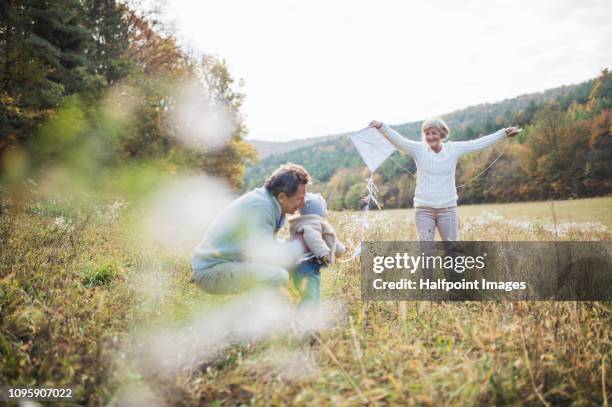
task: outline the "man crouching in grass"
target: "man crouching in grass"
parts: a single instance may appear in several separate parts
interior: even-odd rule
[[[287,285],[289,278],[288,270],[304,252],[304,242],[298,240],[283,242],[276,239],[276,235],[284,223],[286,214],[292,214],[303,205],[310,177],[307,171],[301,166],[289,163],[278,168],[266,181],[263,187],[257,188],[237,198],[218,215],[195,250],[192,260],[193,280],[205,291],[212,294],[236,294],[258,286],[277,287]]]

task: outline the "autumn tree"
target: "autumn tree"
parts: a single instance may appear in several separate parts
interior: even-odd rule
[[[590,153],[585,172],[586,177],[585,182],[587,188],[598,193],[608,193],[612,191],[612,171],[610,167],[610,157],[612,157],[612,109],[604,110],[596,117],[591,126],[591,132],[589,140]]]
[[[72,163],[90,167],[94,174],[102,167],[121,165],[134,161],[165,161],[169,169],[197,169],[226,180],[236,189],[243,183],[244,164],[256,158],[255,150],[243,140],[246,130],[240,111],[244,97],[239,90],[241,84],[234,81],[224,60],[212,57],[197,58],[180,48],[171,31],[160,28],[150,14],[137,13],[124,2],[113,0],[7,0],[0,5],[0,159],[8,145],[18,145],[27,149],[35,166],[43,168],[50,161],[57,162],[70,159]],[[234,125],[234,130],[223,149],[202,149],[181,142],[171,119],[179,88],[194,83],[208,104],[225,110]]]

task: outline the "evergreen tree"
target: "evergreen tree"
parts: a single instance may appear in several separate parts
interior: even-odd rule
[[[85,23],[90,32],[90,45],[88,51],[88,55],[94,72],[102,76],[105,80],[107,85],[112,85],[129,73],[133,65],[130,61],[128,51],[130,44],[129,40],[130,30],[129,20],[130,10],[124,5],[114,0],[86,0],[84,4],[87,11]]]

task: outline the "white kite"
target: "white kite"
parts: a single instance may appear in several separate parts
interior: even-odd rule
[[[353,143],[371,172],[373,172],[394,152],[395,148],[385,137],[384,138],[376,128],[368,127],[351,135],[350,138]]]
[[[361,254],[361,244],[364,240],[364,231],[369,228],[367,215],[371,201],[380,209],[382,209],[377,199],[377,195],[378,189],[374,183],[373,178],[373,173],[396,149],[376,128],[368,127],[351,135],[350,138],[365,163],[370,170],[370,176],[366,181],[368,195],[363,198],[365,205],[363,209],[363,214],[359,221],[360,223],[360,244],[355,249],[354,253],[348,261],[351,261]]]

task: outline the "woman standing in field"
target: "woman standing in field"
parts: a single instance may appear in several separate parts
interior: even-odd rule
[[[458,223],[457,218],[457,195],[455,183],[455,171],[458,160],[462,155],[484,149],[507,137],[513,137],[521,130],[516,127],[509,127],[475,140],[456,142],[441,142],[449,133],[449,129],[446,123],[439,118],[425,120],[422,126],[423,142],[412,141],[404,137],[384,123],[373,120],[368,126],[378,129],[385,138],[397,148],[413,157],[417,168],[417,179],[414,199],[415,215],[415,223],[420,241],[434,241],[436,226],[443,241],[453,241],[457,240]]]

